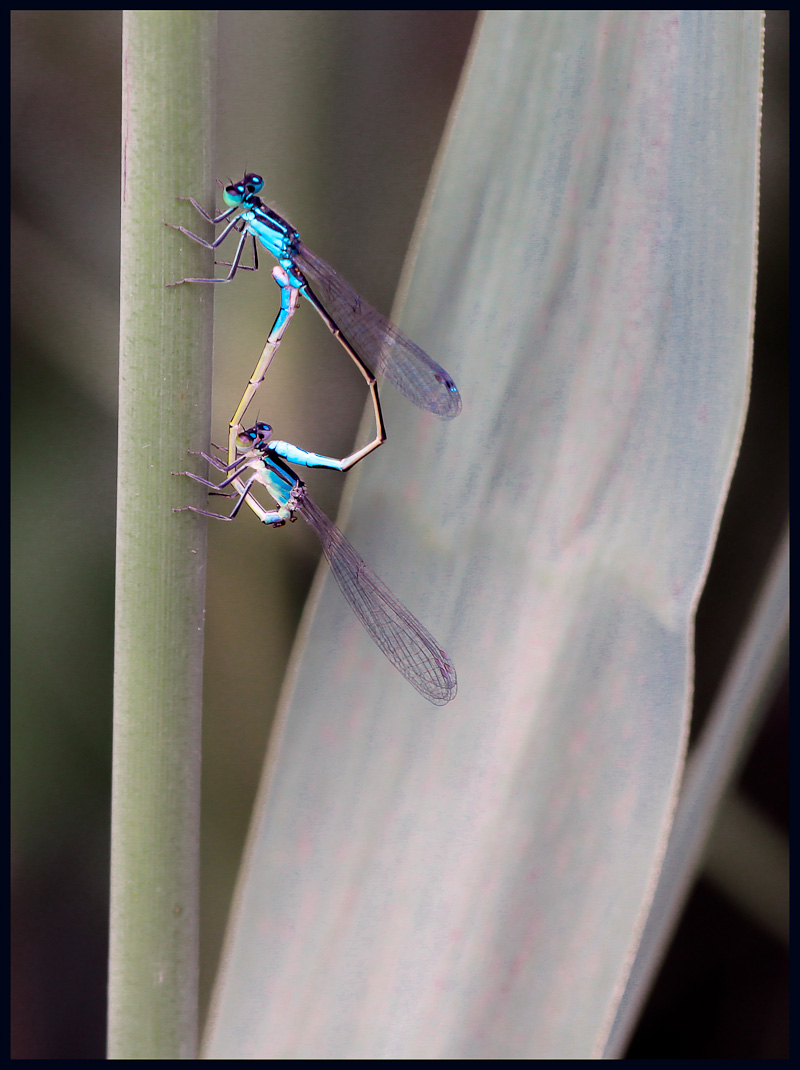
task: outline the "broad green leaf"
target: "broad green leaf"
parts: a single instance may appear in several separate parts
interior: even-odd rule
[[[350,487],[348,536],[369,563],[450,652],[459,672],[459,696],[443,710],[428,706],[378,654],[322,566],[294,656],[273,751],[255,812],[206,1042],[210,1058],[586,1058],[601,1052],[658,876],[682,771],[691,698],[693,618],[738,447],[747,400],[753,303],[761,42],[760,12],[490,12],[481,23],[423,212],[400,325],[454,375],[465,399],[462,416],[440,423],[384,391],[392,443],[360,468]]]

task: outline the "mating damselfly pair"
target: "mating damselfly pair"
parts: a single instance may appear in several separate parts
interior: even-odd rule
[[[206,247],[215,250],[233,230],[241,235],[226,278],[187,278],[175,283],[228,283],[239,270],[258,270],[258,241],[279,261],[272,273],[281,293],[281,306],[252,376],[229,424],[227,465],[205,452],[202,456],[226,477],[218,485],[188,472],[182,473],[216,490],[232,485],[239,495],[230,515],[184,507],[217,519],[232,520],[246,501],[262,522],[278,527],[300,514],[316,533],[339,588],[373,640],[402,675],[428,700],[440,706],[455,697],[457,686],[455,668],[430,634],[367,566],[341,532],[308,495],[305,485],[286,462],[346,472],[386,440],[376,378],[381,373],[416,405],[449,419],[460,412],[461,400],[452,378],[411,340],[360,297],[338,273],[303,244],[294,228],[260,201],[263,178],[247,173],[241,182],[224,187],[225,211],[214,217],[195,200],[186,197],[209,223],[227,225],[212,243],[179,226],[168,224]],[[367,445],[342,459],[326,457],[271,438],[271,427],[262,421],[243,431],[242,419],[264,378],[302,293],[355,363],[368,385],[376,421],[376,437]],[[278,505],[278,510],[266,510],[251,492],[256,484],[264,486]],[[241,257],[248,238],[252,239],[252,265],[243,265]]]

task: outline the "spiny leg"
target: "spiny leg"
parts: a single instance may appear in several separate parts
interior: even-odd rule
[[[251,497],[250,493],[253,485],[257,480],[257,474],[253,474],[243,485],[236,475],[232,476],[218,485],[212,483],[190,472],[172,473],[178,475],[186,475],[204,485],[214,488],[210,493],[219,493],[218,487],[222,487],[235,480],[240,483],[241,488],[236,502],[229,515],[218,514],[211,511],[192,506],[176,507],[172,512],[192,511],[205,516],[226,521],[234,520],[245,501],[251,505],[261,521],[276,527],[283,526],[287,519],[294,521],[295,517],[286,510],[281,511],[267,510]]]
[[[186,506],[173,509],[174,512],[191,511],[214,518],[229,521],[234,519],[238,513],[244,500],[248,497],[252,486],[258,475],[254,473],[243,485],[238,498],[229,515],[218,514],[192,506]],[[211,482],[190,472],[172,473],[178,475],[185,475],[204,485],[216,490],[231,482],[236,477],[232,476],[227,480],[218,485]]]
[[[246,265],[239,262],[237,270],[248,271],[258,271],[259,268],[256,237],[251,234],[253,249],[253,265]],[[232,267],[231,262],[215,261],[215,265]]]
[[[229,275],[225,278],[200,278],[188,277],[166,285],[170,287],[177,286],[187,282],[214,283],[226,283],[231,282],[237,271],[243,248],[248,236],[246,230],[241,233],[242,235],[232,262]],[[163,225],[177,230],[196,241],[207,248],[215,249],[220,243],[236,225],[237,220],[233,220],[218,238],[212,243],[207,242],[183,227],[167,223]]]
[[[237,211],[241,206],[235,205],[225,210],[217,217],[212,217],[193,197],[178,197],[179,200],[188,201],[200,214],[206,220],[213,225],[217,225],[221,222],[229,217],[231,213]],[[217,180],[220,185],[222,184]]]

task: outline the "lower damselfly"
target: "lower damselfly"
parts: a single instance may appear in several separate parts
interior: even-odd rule
[[[175,474],[186,475],[217,492],[232,484],[241,486],[236,501],[228,515],[188,506],[175,511],[188,510],[228,522],[234,518],[247,500],[264,524],[279,527],[300,515],[316,534],[340,590],[372,639],[392,664],[427,700],[436,705],[444,705],[455,697],[457,689],[456,671],[449,657],[432,636],[365,563],[340,530],[314,502],[303,483],[287,462],[310,468],[326,468],[342,471],[350,458],[336,459],[303,450],[289,443],[272,439],[271,425],[261,422],[237,435],[238,456],[232,463],[224,464],[209,454],[200,455],[225,476],[218,485],[189,471]],[[256,483],[264,486],[277,504],[278,509],[268,510],[250,494]]]

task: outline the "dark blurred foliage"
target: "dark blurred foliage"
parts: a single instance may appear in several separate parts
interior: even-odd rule
[[[743,440],[710,571],[697,613],[695,689],[691,739],[696,739],[746,621],[788,514],[789,440],[789,234],[788,225],[789,13],[777,11],[766,15],[758,272],[751,396]],[[701,876],[691,896],[627,1056],[631,1058],[789,1058],[788,947],[764,931]],[[789,838],[789,690],[788,673],[772,702],[738,781],[737,790]]]

